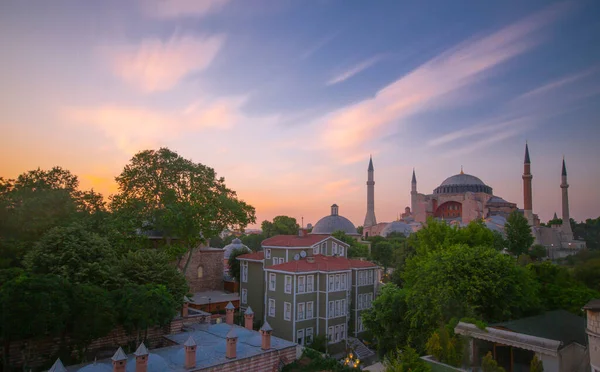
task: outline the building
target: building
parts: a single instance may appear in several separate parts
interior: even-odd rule
[[[239,238],[235,238],[231,243],[231,244],[226,245],[223,249],[223,255],[224,273],[227,275],[229,272],[229,257],[233,251],[237,250],[241,250],[247,252],[248,254],[251,250],[245,245],[242,242]]]
[[[326,335],[328,340],[328,351],[333,354],[344,351],[347,346],[348,337],[359,337],[364,330],[361,315],[362,311],[370,308],[376,294],[378,279],[378,266],[370,262],[347,258],[349,245],[327,234],[308,234],[302,228],[298,235],[281,235],[269,238],[262,242],[263,251],[244,255],[238,257],[241,263],[241,308],[251,307],[257,316],[273,325],[275,336],[304,345],[309,344],[316,335]]]
[[[254,331],[252,325],[254,316],[250,308],[245,314],[245,327],[233,325],[233,306],[229,306],[227,314],[227,322],[218,324],[192,324],[182,333],[165,336],[171,346],[148,350],[144,344],[140,344],[135,353],[128,355],[120,347],[112,358],[66,367],[58,359],[48,372],[181,372],[185,371],[228,372],[244,370],[250,372],[273,371],[296,360],[299,352],[296,344],[273,336],[271,326],[265,322],[259,331]]]
[[[588,339],[591,372],[600,372],[600,299],[595,299],[587,303],[583,308],[587,314],[587,327],[586,331]]]
[[[360,238],[360,234],[358,234],[355,226],[350,220],[343,216],[339,215],[339,208],[337,204],[333,204],[331,207],[331,214],[320,219],[314,226],[309,234],[315,234],[320,235],[325,234],[329,235],[337,231],[342,231],[347,235],[356,238]]]
[[[542,363],[544,372],[584,372],[589,371],[588,351],[585,334],[585,319],[563,310],[556,310],[536,316],[496,324],[480,329],[474,324],[459,322],[455,329],[455,333],[465,336],[469,339],[471,365],[476,367],[480,365],[482,359],[488,352],[492,353],[494,359],[507,371],[528,371],[532,359],[535,355]]]
[[[186,274],[186,279],[190,288],[190,292],[194,293],[206,291],[223,290],[223,274],[224,270],[223,257],[223,250],[219,248],[213,248],[201,246],[192,250],[190,260]],[[178,262],[178,266],[181,270],[185,266],[187,259],[187,254]]]

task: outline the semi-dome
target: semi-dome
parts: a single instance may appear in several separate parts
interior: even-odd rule
[[[335,203],[331,207],[331,215],[321,218],[314,226],[310,234],[331,234],[336,231],[343,231],[347,235],[353,235],[358,236],[356,228],[352,222],[346,218],[338,214],[339,208]]]
[[[483,192],[492,195],[492,188],[486,185],[482,180],[475,176],[462,172],[447,178],[434,190],[434,194],[449,194],[471,192]]]
[[[395,221],[388,224],[387,225],[382,231],[380,235],[384,237],[386,237],[390,234],[394,232],[396,232],[404,234],[405,236],[409,236],[413,231],[410,225],[407,224],[401,221]]]
[[[229,259],[230,254],[235,250],[238,249],[250,252],[250,249],[245,245],[242,242],[239,238],[235,238],[232,242],[232,243],[228,245],[223,248],[224,254],[224,259]]]

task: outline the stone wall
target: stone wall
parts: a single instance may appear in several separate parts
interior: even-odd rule
[[[223,276],[224,272],[223,253],[222,249],[208,248],[197,248],[192,251],[192,256],[186,274],[186,279],[190,287],[191,293],[214,290],[223,290]],[[184,267],[187,257],[184,256],[180,264],[180,268]]]
[[[232,361],[228,363],[200,370],[198,371],[209,372],[232,372],[237,371],[254,372],[279,371],[279,365],[286,365],[295,361],[297,356],[296,349],[296,345],[282,350],[274,350],[270,352],[265,352],[250,358],[246,358]]]
[[[592,371],[600,371],[600,312],[588,310],[587,313],[587,331],[589,342],[589,347],[588,351],[590,356],[590,360],[592,368]]]

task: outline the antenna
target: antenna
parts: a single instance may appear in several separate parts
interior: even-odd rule
[[[302,228],[304,228],[303,219],[303,215],[301,218],[302,224]]]

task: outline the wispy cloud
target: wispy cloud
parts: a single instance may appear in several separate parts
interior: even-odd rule
[[[140,46],[128,46],[110,50],[109,54],[114,72],[126,82],[145,92],[151,92],[168,90],[174,87],[183,78],[193,72],[197,72],[206,69],[214,59],[223,45],[225,39],[223,35],[201,36],[183,36],[175,34],[166,42],[156,39],[144,40]]]
[[[519,118],[517,119],[509,120],[494,124],[487,123],[465,128],[445,134],[432,140],[428,141],[427,146],[433,147],[442,145],[473,136],[489,133],[498,132],[523,124],[526,120],[525,118]]]
[[[230,1],[228,0],[139,0],[140,5],[143,12],[150,17],[161,18],[197,17],[202,17],[210,13],[216,12],[222,9],[224,5]]]
[[[573,74],[556,80],[529,91],[523,94],[516,98],[516,100],[523,100],[528,99],[542,95],[556,90],[570,84],[580,80],[593,74],[599,71],[600,67],[596,66],[577,73]]]
[[[483,149],[493,144],[516,136],[526,131],[531,127],[531,123],[513,127],[509,130],[497,131],[497,132],[482,139],[471,142],[467,145],[458,147],[457,149],[448,151],[443,154],[444,157],[453,158],[457,156],[471,153],[478,150]]]
[[[332,85],[340,83],[345,81],[377,63],[383,58],[383,55],[378,55],[364,61],[337,75],[327,82],[327,85]]]
[[[301,59],[306,59],[313,55],[316,52],[328,44],[334,39],[338,36],[339,32],[335,32],[321,39],[310,48],[304,52],[301,56]]]
[[[399,124],[408,117],[429,107],[441,98],[466,86],[480,82],[486,78],[488,73],[501,64],[528,51],[542,41],[538,31],[565,13],[565,4],[557,4],[489,35],[469,40],[460,44],[436,57],[379,91],[374,97],[343,108],[328,115],[316,123],[321,129],[321,141],[323,147],[332,150],[334,154],[343,158],[358,151],[365,151],[363,146],[371,140],[388,135],[392,124]]]
[[[97,107],[77,107],[64,109],[63,113],[65,118],[71,122],[84,125],[91,125],[97,128],[121,150],[129,154],[133,154],[142,148],[157,145],[181,136],[187,133],[209,128],[224,130],[228,129],[245,119],[239,109],[245,100],[244,98],[224,98],[214,101],[199,101],[181,111],[163,111],[141,107],[134,107],[115,105],[108,105]]]

